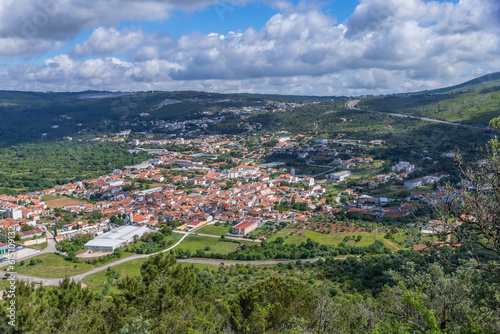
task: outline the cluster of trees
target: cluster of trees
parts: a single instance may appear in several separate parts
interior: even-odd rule
[[[498,313],[498,280],[493,282],[487,273],[476,270],[449,271],[437,263],[416,263],[387,257],[345,261],[328,261],[317,265],[318,273],[329,272],[346,281],[350,279],[353,285],[339,284],[335,279],[323,278],[323,283],[318,285],[295,278],[276,274],[258,281],[221,298],[220,291],[225,285],[214,284],[216,272],[201,271],[178,264],[172,254],[158,254],[142,264],[140,278],[123,277],[110,271],[110,277],[117,282],[118,293],[110,292],[111,298],[103,299],[92,291],[66,279],[57,287],[36,287],[21,283],[16,290],[16,328],[4,322],[0,325],[0,330],[4,333],[213,333],[435,333],[498,333],[500,329],[500,317]],[[377,288],[358,292],[353,288],[360,279],[362,284],[372,284]],[[220,276],[228,273],[221,267]],[[4,317],[6,311],[3,307],[0,311]]]
[[[380,240],[375,241],[371,246],[359,246],[349,245],[342,241],[338,246],[320,244],[308,238],[307,241],[300,244],[285,244],[283,237],[278,237],[275,241],[271,242],[264,241],[259,245],[250,245],[242,244],[240,248],[236,251],[228,254],[208,253],[200,250],[195,253],[187,252],[179,248],[171,251],[181,258],[194,257],[211,258],[233,260],[255,260],[278,259],[307,259],[321,257],[331,257],[349,255],[389,254],[392,251],[386,247]],[[228,242],[234,242],[229,239]]]
[[[27,190],[31,191],[45,189],[64,184],[98,176],[110,172],[114,169],[133,164],[148,158],[146,153],[129,154],[125,148],[115,143],[85,143],[61,141],[60,142],[25,144],[0,149],[0,188],[6,188],[4,192],[14,194],[16,190]]]
[[[71,240],[64,240],[58,243],[57,244],[56,246],[59,251],[64,252],[69,254],[71,252],[75,252],[75,253],[81,250],[83,250],[83,248],[85,244],[86,243],[94,238],[93,234],[89,233],[83,234],[84,233],[80,234],[77,234],[73,236]]]

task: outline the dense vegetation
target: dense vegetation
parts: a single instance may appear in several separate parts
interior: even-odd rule
[[[309,239],[301,244],[284,244],[284,238],[278,237],[275,241],[271,242],[263,241],[259,246],[248,246],[243,243],[238,251],[227,254],[207,253],[200,249],[196,253],[186,252],[181,246],[173,252],[178,257],[183,258],[192,257],[225,259],[230,260],[254,260],[277,259],[306,259],[320,257],[331,257],[347,255],[389,254],[390,250],[379,240],[367,247],[360,247],[348,245],[342,242],[339,246],[327,245],[322,245]],[[239,242],[232,240],[227,240],[227,242]]]
[[[103,299],[90,290],[65,280],[60,287],[41,287],[36,289],[27,285],[18,285],[16,300],[17,315],[17,328],[2,323],[2,332],[7,333],[221,333],[497,333],[500,329],[500,319],[497,313],[498,302],[497,297],[498,281],[493,276],[466,266],[461,270],[450,270],[436,263],[427,263],[417,258],[417,263],[409,260],[405,254],[380,258],[366,258],[320,262],[316,264],[301,264],[278,267],[255,268],[251,266],[228,268],[222,267],[217,271],[200,270],[176,264],[174,256],[161,254],[151,258],[142,265],[140,278],[125,277],[118,280],[119,293],[111,293],[112,299]],[[314,283],[319,277],[324,282],[319,285]],[[241,287],[236,289],[232,288],[237,281]],[[256,282],[252,277],[260,277]]]
[[[147,131],[151,125],[150,121],[161,119],[166,121],[194,119],[205,117],[202,112],[209,111],[216,112],[223,108],[262,105],[267,97],[263,95],[229,94],[220,94],[189,91],[185,92],[155,92],[117,93],[97,92],[93,91],[69,93],[57,93],[51,92],[45,93],[10,91],[0,91],[0,147],[6,146],[22,142],[30,142],[42,140],[52,140],[68,136],[73,136],[77,133],[108,133],[131,128],[135,131]],[[328,98],[319,98],[288,96],[268,96],[281,101],[302,102],[324,100]],[[161,105],[164,100],[172,100],[177,103]],[[149,116],[141,115],[148,112]]]
[[[354,247],[344,244],[335,246],[321,245],[311,240],[298,244],[285,244],[282,237],[253,246],[243,244],[238,251],[226,255],[198,253],[193,255],[230,259],[298,259],[294,262],[272,266],[220,266],[216,271],[178,264],[174,256],[190,257],[180,249],[151,257],[142,265],[139,277],[132,277],[109,270],[105,293],[86,288],[66,279],[57,287],[35,287],[30,284],[17,283],[15,298],[7,298],[6,303],[16,302],[16,328],[4,321],[0,325],[0,333],[325,333],[500,333],[500,278],[498,267],[500,256],[499,218],[500,188],[500,142],[492,140],[486,162],[463,169],[465,176],[461,189],[450,183],[444,201],[437,203],[438,213],[455,228],[453,242],[460,242],[463,246],[434,248],[423,254],[410,251],[389,252],[380,241],[366,247]],[[380,159],[395,157],[422,156],[472,143],[472,131],[411,120],[344,110],[342,101],[329,101],[318,105],[302,107],[285,113],[264,112],[249,116],[244,122],[263,124],[262,131],[279,128],[295,132],[314,131],[316,136],[332,138],[338,130],[360,139],[372,139],[376,136],[387,141],[389,147],[369,152]],[[124,148],[117,144],[79,144],[56,142],[44,151],[41,144],[11,147],[2,151],[0,182],[10,188],[35,189],[51,185],[37,182],[63,183],[76,174],[101,173],[144,157],[126,155]],[[137,245],[128,246],[127,252],[149,253],[167,245],[166,239],[160,232],[145,236]],[[471,94],[460,87],[455,91],[435,92],[438,105],[452,96],[457,99]],[[153,106],[157,98],[183,98],[174,94],[153,93],[145,100]],[[16,101],[12,97],[2,106],[10,112],[16,112]],[[496,88],[489,85],[478,93],[495,98]],[[226,129],[238,129],[242,118],[230,119]],[[78,243],[61,245],[70,253],[81,247],[82,240]],[[26,94],[25,100],[44,104],[36,94]],[[301,263],[300,258],[326,257],[314,263]],[[194,97],[185,104],[198,108],[200,97]],[[121,257],[121,249],[102,262]],[[1,307],[0,316],[7,320],[7,307]],[[55,98],[68,98],[65,94],[49,95]],[[464,216],[462,225],[451,224]],[[36,151],[41,163],[31,157]],[[461,198],[463,205],[457,205],[456,198]],[[367,152],[373,148],[362,148],[359,152]],[[486,138],[477,138],[477,143],[484,142]],[[211,131],[225,131],[222,126]],[[492,125],[500,127],[498,118]],[[342,254],[346,259],[333,259]],[[340,118],[353,119],[343,123]],[[207,100],[211,96],[200,93]]]
[[[129,154],[125,148],[116,143],[78,142],[59,141],[60,142],[28,144],[18,145],[0,149],[0,193],[13,193],[17,190],[31,191],[47,189],[59,185],[96,177],[111,172],[116,168],[134,164],[147,159],[148,155],[143,153]]]
[[[398,113],[422,117],[426,117],[462,123],[480,125],[486,127],[491,119],[498,116],[500,112],[500,73],[495,73],[488,76],[476,79],[464,84],[444,89],[411,94],[405,94],[364,100],[360,104],[361,108],[371,110]]]

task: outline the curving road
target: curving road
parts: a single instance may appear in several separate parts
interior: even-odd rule
[[[346,103],[346,105],[349,109],[357,111],[361,111],[365,112],[389,115],[397,117],[406,118],[416,119],[424,121],[438,123],[455,126],[462,127],[479,130],[493,131],[486,126],[470,125],[459,123],[450,122],[436,119],[407,115],[388,112],[375,111],[357,108],[355,107],[361,100],[351,100]]]
[[[131,260],[151,257],[149,256],[169,251],[181,243],[190,233],[185,233],[182,237],[177,243],[170,247],[162,251],[156,253],[150,254],[133,255],[99,267],[90,270],[84,273],[70,277],[71,280],[78,282],[82,280],[86,276],[102,271],[106,269]],[[58,285],[64,279],[60,278],[44,278],[31,276],[27,275],[17,274],[15,276],[17,280],[21,280],[40,284],[47,285]],[[0,272],[0,277],[4,277],[7,272]],[[39,252],[30,256],[42,254]]]
[[[50,253],[59,252],[56,248],[56,243],[53,234],[49,231],[47,229],[46,234],[47,247],[41,251],[37,251],[31,254],[24,256],[18,257],[14,257],[15,261],[25,260],[35,256],[41,255],[46,253]],[[0,263],[0,268],[1,268],[6,266],[10,264],[6,261],[7,262]],[[1,277],[1,272],[0,275]]]
[[[143,258],[148,258],[153,255],[169,251],[180,244],[186,237],[195,233],[189,232],[184,234],[178,242],[172,246],[162,251],[156,253],[150,254],[135,255],[125,258],[116,261],[90,270],[84,273],[70,277],[72,281],[78,282],[82,281],[85,277],[107,269],[108,268],[131,260]],[[179,259],[176,261],[183,263],[192,263],[218,265],[237,265],[235,264],[246,265],[250,264],[255,265],[273,265],[281,263],[286,264],[298,261],[296,260],[279,260],[257,261],[233,261],[213,259]],[[56,286],[60,284],[63,279],[61,278],[45,278],[29,276],[29,275],[16,274],[15,276],[17,280],[21,280],[49,286]],[[318,261],[319,257],[314,259],[300,259],[301,262],[306,263],[312,263]],[[0,277],[4,277],[7,272],[0,272]],[[41,252],[35,254],[38,256]],[[345,257],[341,257],[340,259],[345,259]]]

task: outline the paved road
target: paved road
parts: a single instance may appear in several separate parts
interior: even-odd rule
[[[51,253],[58,252],[56,248],[56,243],[53,234],[49,231],[47,229],[46,233],[47,247],[41,251],[37,251],[31,254],[24,256],[18,257],[16,256],[14,257],[15,261],[19,261],[24,260],[47,253]],[[4,262],[0,264],[0,268],[7,266],[10,263]]]
[[[190,232],[186,232],[178,242],[169,248],[157,253],[151,254],[135,255],[125,258],[116,261],[90,270],[84,273],[70,277],[71,280],[79,282],[87,276],[91,275],[122,263],[136,259],[144,258],[148,258],[153,255],[169,251],[180,244],[188,235],[193,234]],[[291,262],[295,262],[298,260],[287,260],[279,261],[275,260],[263,261],[231,261],[212,259],[178,259],[177,262],[219,265],[223,263],[226,265],[234,265],[238,264],[245,265],[249,264],[258,265],[274,265],[280,263],[287,264]],[[44,278],[25,275],[20,274],[16,274],[16,279],[50,286],[58,286],[62,280],[62,278]],[[301,262],[306,263],[310,263],[318,261],[318,258],[314,259],[301,259]],[[6,272],[0,272],[0,277],[5,277]],[[342,260],[346,258],[338,258]]]
[[[406,115],[388,112],[374,111],[364,109],[356,108],[356,106],[361,100],[352,100],[347,102],[347,107],[352,110],[381,114],[389,115],[397,117],[405,118],[418,119],[424,121],[438,123],[455,126],[462,127],[479,130],[483,130],[492,131],[486,126],[474,125],[470,125],[459,123],[450,122],[436,119]]]
[[[71,280],[79,282],[85,277],[92,274],[105,270],[110,267],[112,267],[125,262],[136,259],[145,258],[149,258],[150,256],[169,251],[181,243],[190,233],[186,233],[178,242],[169,248],[159,252],[153,254],[149,254],[133,255],[99,267],[90,270],[84,273],[70,277]],[[55,279],[45,279],[40,277],[36,277],[18,274],[15,277],[19,280],[28,281],[45,285],[59,285],[63,278]],[[4,277],[7,272],[0,272],[0,277]],[[37,253],[38,256],[41,253]]]

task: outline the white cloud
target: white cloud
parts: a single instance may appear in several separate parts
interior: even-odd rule
[[[76,45],[71,55],[78,58],[92,55],[103,56],[108,56],[113,54],[118,55],[123,55],[133,50],[136,50],[144,44],[149,45],[156,44],[166,46],[173,40],[171,38],[155,33],[145,33],[139,29],[124,29],[120,31],[114,28],[100,27],[93,31],[93,32],[87,40],[82,43]]]
[[[50,50],[55,49],[62,47],[64,43],[59,41],[30,39],[21,38],[14,36],[10,36],[6,37],[0,37],[0,58],[11,58],[16,56],[20,56],[23,58],[30,58],[34,56],[41,56]]]
[[[168,37],[134,28],[117,30],[101,23],[107,18],[100,18],[101,25],[95,29],[87,40],[77,45],[71,53],[47,60],[43,66],[18,65],[8,68],[0,77],[12,87],[24,71],[26,80],[54,86],[63,82],[75,89],[87,89],[98,84],[107,89],[139,89],[154,81],[157,89],[191,89],[244,92],[273,92],[289,94],[342,95],[370,94],[429,89],[461,82],[486,73],[500,70],[500,20],[493,13],[500,13],[498,1],[462,0],[458,3],[443,3],[418,0],[362,0],[349,20],[340,24],[320,10],[310,7],[304,2],[297,7],[283,1],[276,5],[284,11],[271,17],[262,29],[222,34],[190,34],[173,41]],[[161,2],[147,1],[147,6],[134,14],[138,17],[155,6],[161,6]],[[195,7],[209,2],[195,1],[183,5]],[[166,1],[169,7],[179,5],[180,1]],[[103,56],[82,61],[72,58]],[[124,1],[122,7],[133,6],[133,1]],[[115,14],[101,14],[112,20]]]
[[[173,10],[178,9],[192,10],[201,8],[218,1],[212,0],[145,0],[141,1],[131,0],[102,0],[98,1],[72,0],[61,1],[57,0],[3,0],[0,4],[0,36],[6,36],[12,34],[24,37],[36,37],[52,39],[58,39],[76,36],[80,32],[86,29],[90,29],[100,26],[116,25],[123,20],[143,20],[150,21],[167,19]]]
[[[173,11],[178,9],[185,10],[197,10],[220,1],[214,0],[146,0],[139,1],[133,0],[101,0],[97,1],[77,0],[1,0],[0,5],[0,42],[5,39],[12,44],[8,51],[0,52],[0,57],[4,58],[18,56],[28,58],[39,55],[38,50],[48,51],[60,48],[61,43],[75,37],[83,31],[88,29],[117,26],[122,20],[130,20],[156,21],[168,19]],[[26,49],[25,43],[42,44],[44,48],[35,46],[35,52]],[[75,54],[88,52],[84,45],[80,45],[81,50],[75,50]],[[113,31],[107,31],[108,35]],[[96,40],[100,36],[94,36]]]

